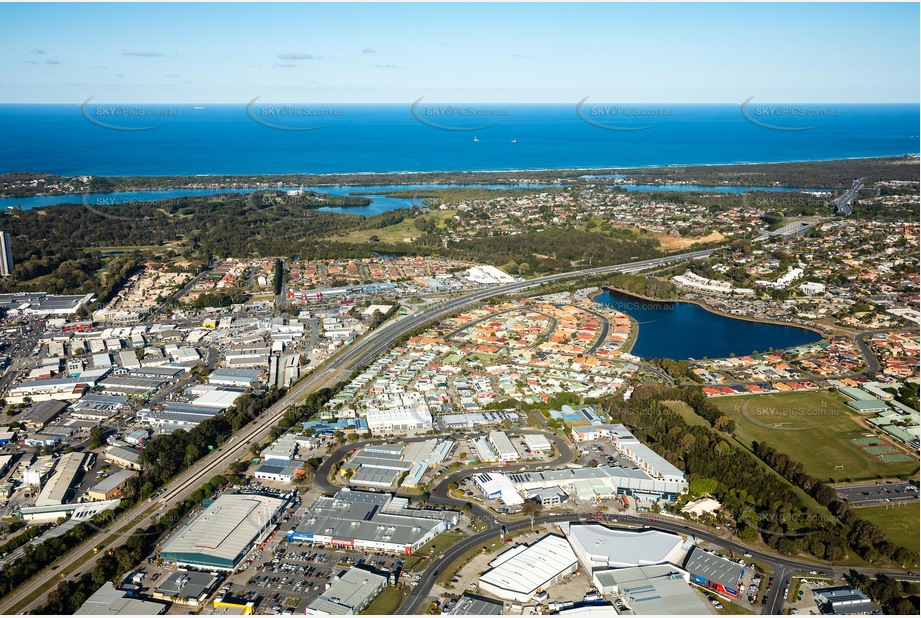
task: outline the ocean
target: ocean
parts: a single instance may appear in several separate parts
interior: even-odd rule
[[[610,106],[596,105],[488,105],[442,106],[427,103],[398,105],[173,105],[110,105],[91,101],[83,105],[0,105],[0,172],[36,171],[67,175],[185,175],[307,173],[311,174],[633,167],[664,165],[746,163],[874,157],[919,152],[919,109],[917,105],[831,105],[791,106],[747,105]]]

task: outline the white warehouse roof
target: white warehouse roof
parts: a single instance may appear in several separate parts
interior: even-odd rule
[[[635,531],[614,529],[595,523],[571,523],[566,537],[587,570],[599,567],[632,567],[670,562],[677,563],[682,553],[683,538],[675,534],[653,530]]]
[[[550,582],[575,569],[577,558],[569,544],[564,538],[554,535],[548,535],[485,573],[479,580],[481,588],[501,598],[509,600],[526,600],[532,596],[538,588],[544,587]]]

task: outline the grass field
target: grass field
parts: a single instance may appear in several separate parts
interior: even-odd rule
[[[887,449],[875,448],[881,454],[873,455],[870,444],[884,444],[883,439],[861,440],[870,430],[861,425],[859,417],[846,406],[841,396],[824,391],[714,398],[713,402],[722,412],[737,421],[736,435],[743,444],[750,445],[752,441],[764,442],[803,464],[805,472],[823,480],[854,480],[910,474],[918,470],[918,462],[913,460],[885,463]]]
[[[371,238],[376,236],[380,242],[389,243],[397,243],[417,238],[424,233],[416,228],[414,220],[408,218],[397,224],[378,229],[364,230],[357,230],[341,236],[329,237],[332,240],[355,243],[364,243],[371,242]],[[445,229],[444,222],[456,214],[457,210],[435,210],[425,217],[435,219],[437,228]]]
[[[681,401],[662,401],[663,405],[673,412],[677,414],[690,426],[698,426],[711,427],[708,421],[695,413],[689,405]]]
[[[919,504],[915,502],[899,506],[878,506],[856,509],[856,514],[880,527],[886,534],[888,541],[917,552],[921,539],[921,532],[919,532]]]

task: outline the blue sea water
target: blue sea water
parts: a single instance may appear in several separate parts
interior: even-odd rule
[[[606,291],[595,297],[595,301],[612,307],[634,318],[639,324],[639,333],[631,353],[642,358],[669,358],[677,360],[725,358],[733,354],[740,356],[772,349],[778,350],[820,341],[821,337],[818,333],[804,328],[737,319],[721,315],[688,302],[651,302],[617,292]]]
[[[441,116],[437,106],[424,106],[413,112],[410,105],[294,106],[280,112],[271,106],[219,105],[108,106],[92,102],[86,105],[0,105],[0,172],[38,171],[67,175],[182,175],[295,173],[351,173],[627,167],[691,164],[746,163],[884,156],[919,152],[919,109],[917,105],[836,105],[800,106],[769,116],[743,116],[740,105],[701,105],[657,106],[662,113],[648,116],[603,115],[604,107],[587,107],[577,114],[576,105],[470,105]]]

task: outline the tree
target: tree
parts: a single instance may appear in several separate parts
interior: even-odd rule
[[[95,449],[99,448],[103,445],[105,437],[105,431],[102,426],[96,426],[90,429],[90,448]]]
[[[542,512],[543,508],[542,504],[535,500],[526,500],[522,506],[522,513],[529,517],[532,531],[533,531],[534,519]]]
[[[695,478],[689,482],[689,492],[692,496],[697,497],[712,494],[715,492],[718,486],[718,481],[714,478]]]

